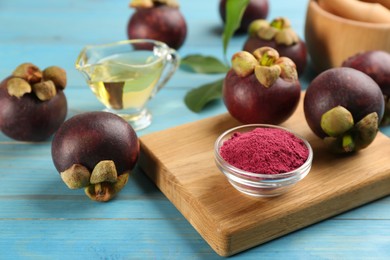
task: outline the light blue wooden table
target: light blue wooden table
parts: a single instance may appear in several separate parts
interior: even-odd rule
[[[220,258],[208,245],[173,205],[139,169],[135,170],[128,184],[115,200],[108,203],[91,202],[81,190],[74,191],[67,189],[60,179],[52,163],[50,151],[51,141],[35,144],[16,142],[0,133],[0,259],[216,259]],[[74,68],[75,59],[84,45],[111,42],[126,39],[125,29],[131,13],[126,0],[70,0],[54,1],[0,0],[0,77],[5,78],[20,63],[30,61],[41,67],[57,64],[67,70],[69,83],[65,92],[69,102],[69,116],[85,111],[98,110],[102,108],[86,85],[82,77]],[[387,197],[236,255],[231,259],[390,259],[390,198]],[[178,71],[169,83],[149,105],[155,118],[152,126],[137,133],[142,135],[226,112],[223,102],[215,102],[200,113],[193,113],[184,106],[183,97],[190,89],[221,77],[221,75],[208,76]],[[222,59],[221,23],[217,9],[219,1],[181,1],[181,8],[188,24],[188,36],[184,46],[179,52],[181,56],[198,53],[214,55]],[[307,0],[286,1],[282,0],[270,0],[271,9],[269,19],[279,16],[289,17],[296,31],[303,37],[304,23]],[[228,56],[239,50],[245,40],[245,36],[233,38],[228,51]],[[301,78],[302,86],[306,87],[310,78],[309,74]],[[386,128],[384,132],[389,135],[390,129]]]

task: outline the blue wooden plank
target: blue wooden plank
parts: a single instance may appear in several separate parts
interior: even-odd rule
[[[27,221],[22,218],[9,220],[0,220],[0,230],[2,234],[0,238],[0,251],[2,255],[13,259],[17,258],[80,259],[186,259],[220,259],[185,220],[169,221],[165,220],[135,219],[102,219],[91,221],[85,220],[53,219],[33,220]],[[329,220],[299,231],[231,257],[233,259],[388,259],[390,255],[389,242],[390,236],[389,221],[358,221],[350,222],[334,220]],[[364,230],[355,227],[360,225],[365,226]],[[151,232],[156,235],[154,237],[148,236]],[[161,242],[161,237],[165,238]],[[176,238],[181,237],[181,241]]]
[[[335,217],[334,219],[341,220],[369,220],[367,221],[374,220],[372,221],[379,220],[390,220],[390,196],[383,198],[376,201],[349,211],[340,215]],[[364,229],[364,227],[360,228]]]
[[[119,195],[115,200],[108,203],[91,203],[88,198],[76,191],[76,195],[69,193],[69,195],[43,195],[25,196],[21,195],[17,196],[1,196],[0,205],[3,212],[1,219],[24,219],[29,221],[45,219],[49,219],[58,220],[56,219],[96,221],[105,220],[116,220],[127,219],[128,221],[141,219],[146,220],[164,220],[168,222],[174,222],[178,220],[183,220],[182,215],[176,210],[172,204],[159,194],[155,196],[147,195],[128,195],[124,192]],[[6,201],[13,200],[12,205]],[[63,210],[66,206],[66,211]]]
[[[195,256],[196,259],[200,259],[204,256],[213,256],[211,249],[207,249],[205,243],[198,234],[194,233],[191,226],[185,220],[175,221],[140,219],[136,220],[123,218],[118,220],[103,219],[99,220],[77,220],[55,219],[30,221],[0,220],[0,230],[3,235],[0,239],[0,252],[8,258],[16,259],[21,258],[74,259],[175,259]],[[183,242],[177,243],[177,236],[183,237]],[[29,235],[23,230],[29,230],[34,235]],[[148,236],[150,232],[155,233],[155,237]],[[161,237],[165,238],[165,242],[161,244]],[[10,242],[7,237],[13,239]]]

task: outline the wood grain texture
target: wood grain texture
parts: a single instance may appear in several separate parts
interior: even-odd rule
[[[336,156],[327,151],[322,141],[311,132],[305,121],[301,102],[293,117],[283,124],[307,139],[313,147],[314,157],[312,169],[308,176],[285,194],[279,197],[255,199],[241,194],[232,187],[216,166],[213,158],[213,145],[218,136],[227,129],[238,125],[237,121],[225,114],[176,127],[141,137],[141,155],[140,166],[218,254],[228,256],[268,241],[317,222],[390,194],[390,162],[387,157],[379,155],[390,153],[390,139],[379,132],[374,142],[366,149],[352,155],[344,156]]]

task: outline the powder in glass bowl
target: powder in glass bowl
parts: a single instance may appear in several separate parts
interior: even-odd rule
[[[256,128],[248,132],[241,133],[237,132],[232,135],[230,139],[226,140],[222,145],[220,149],[220,154],[224,160],[235,167],[248,172],[263,174],[277,174],[289,172],[298,168],[305,163],[309,154],[309,149],[302,140],[293,134],[282,129],[264,127],[266,128]]]

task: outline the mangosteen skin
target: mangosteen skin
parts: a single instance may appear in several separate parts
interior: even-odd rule
[[[283,44],[278,44],[273,40],[265,40],[255,36],[248,36],[248,39],[244,42],[243,50],[251,53],[255,50],[259,48],[264,46],[268,46],[272,48],[277,50],[280,55],[289,58],[295,63],[298,75],[301,76],[305,69],[307,62],[307,50],[305,42],[301,39],[296,43],[292,45],[288,46]]]
[[[120,175],[132,169],[135,165],[137,161],[139,152],[139,142],[136,134],[132,127],[122,118],[112,113],[99,111],[87,112],[74,116],[63,123],[56,133],[52,143],[52,156],[53,162],[58,172],[62,172],[69,168],[74,164],[78,164],[82,165],[92,172],[97,163],[103,160],[110,160],[114,161],[118,175]]]
[[[251,22],[257,19],[264,19],[268,16],[269,10],[269,5],[268,0],[251,0],[248,5],[244,12],[239,28],[236,31],[236,33],[246,33]],[[226,1],[228,0],[220,0],[219,7],[219,11],[221,18],[224,24],[226,21]]]
[[[254,73],[246,77],[239,77],[232,68],[227,74],[223,83],[223,100],[230,114],[239,121],[244,124],[252,124],[256,123],[269,124],[280,124],[289,118],[297,108],[301,93],[301,88],[298,80],[291,82],[278,78],[273,85],[267,88],[260,83]]]
[[[368,114],[376,112],[380,122],[384,113],[384,104],[383,95],[377,83],[367,75],[355,69],[344,67],[339,67],[326,70],[317,76],[309,85],[306,91],[304,99],[304,112],[307,123],[314,133],[321,138],[328,136],[321,128],[321,118],[324,113],[337,106],[342,106],[351,112],[355,123],[359,121]]]
[[[3,133],[9,137],[18,141],[39,142],[46,140],[56,131],[65,120],[67,113],[67,101],[65,95],[62,90],[57,90],[57,93],[54,97],[47,101],[42,101],[37,98],[35,94],[31,93],[26,94],[19,98],[9,95],[7,89],[7,82],[12,77],[8,77],[0,83],[0,128]]]
[[[163,42],[172,48],[178,50],[184,43],[187,33],[187,25],[183,16],[178,8],[160,5],[150,8],[137,8],[136,10],[130,18],[127,27],[128,39],[151,39]]]
[[[390,53],[384,51],[376,50],[374,51],[368,51],[359,53],[346,59],[342,64],[343,67],[348,67],[356,69],[368,75],[378,84],[382,91],[384,95],[390,96]]]

